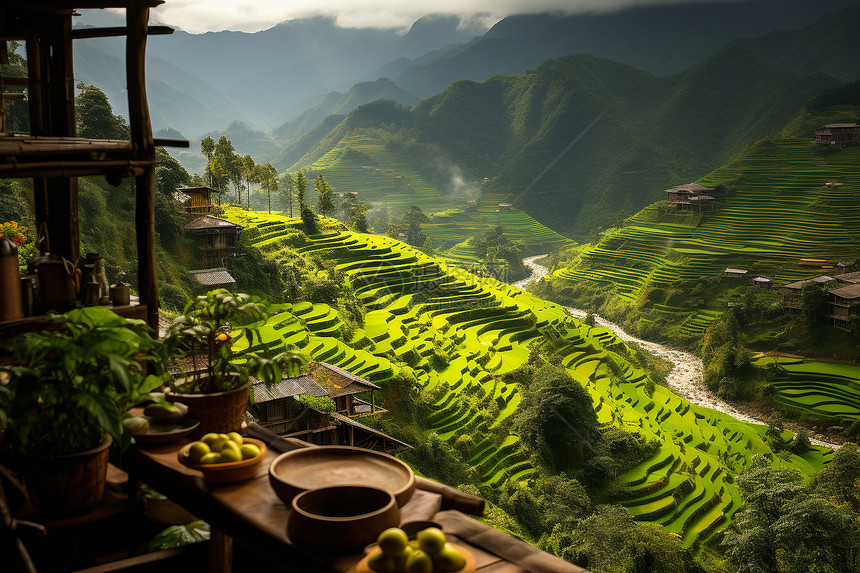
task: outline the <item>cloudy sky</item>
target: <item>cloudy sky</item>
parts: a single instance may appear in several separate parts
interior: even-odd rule
[[[320,15],[333,16],[342,27],[360,27],[406,28],[421,16],[434,13],[456,14],[480,18],[488,27],[507,15],[554,11],[577,12],[614,10],[624,6],[647,4],[670,4],[697,0],[166,0],[165,4],[155,9],[152,14],[154,20],[194,33],[228,29],[252,32],[268,28],[282,21]]]

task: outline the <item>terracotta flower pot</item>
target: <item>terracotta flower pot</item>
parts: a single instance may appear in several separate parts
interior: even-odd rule
[[[55,457],[44,457],[34,456],[19,450],[18,457],[31,502],[42,511],[52,514],[83,514],[95,507],[103,499],[111,438],[107,435],[100,445],[88,451]]]
[[[188,415],[199,420],[200,424],[193,435],[198,437],[210,432],[224,433],[236,430],[240,428],[249,403],[250,389],[250,382],[236,389],[223,392],[198,394],[184,393],[169,390],[166,392],[172,401],[184,403],[188,406]],[[177,381],[180,389],[182,381]]]

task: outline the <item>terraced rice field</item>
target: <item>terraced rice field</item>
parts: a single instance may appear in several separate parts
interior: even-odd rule
[[[423,231],[432,239],[437,249],[446,250],[464,241],[483,225],[501,225],[510,238],[523,244],[527,252],[546,252],[570,241],[538,222],[523,211],[498,211],[498,203],[506,201],[504,197],[484,195],[477,184],[457,194],[444,194],[369,131],[365,133],[358,132],[348,137],[310,166],[312,171],[321,173],[335,191],[356,193],[360,199],[378,205],[386,203],[394,216],[403,212],[413,205],[419,206],[426,214],[441,213],[434,220],[422,226]],[[465,210],[467,198],[479,201],[477,209]],[[455,252],[451,260],[461,260]]]
[[[368,310],[363,328],[344,341],[341,319],[329,305],[304,303],[279,305],[263,327],[263,338],[256,345],[272,344],[281,337],[316,359],[336,364],[383,386],[400,367],[412,372],[433,401],[433,412],[425,422],[444,440],[451,441],[466,433],[475,440],[468,458],[482,488],[497,488],[512,480],[528,487],[538,472],[513,432],[499,436],[493,430],[515,413],[521,398],[517,386],[501,382],[499,376],[527,362],[530,343],[550,337],[562,343],[558,351],[561,363],[589,392],[601,424],[617,426],[663,443],[653,458],[619,478],[621,486],[617,501],[625,506],[638,521],[659,523],[680,535],[687,546],[714,538],[729,525],[742,500],[733,477],[743,470],[753,453],[765,454],[776,464],[794,466],[810,477],[829,459],[830,451],[817,450],[785,459],[773,455],[762,439],[764,428],[740,422],[718,412],[695,406],[659,386],[651,397],[646,394],[646,373],[626,359],[625,345],[609,330],[582,324],[557,305],[491,279],[480,278],[386,237],[346,232],[311,237],[303,252],[327,255],[348,276],[359,299]],[[268,255],[278,257],[277,219],[251,214],[240,222],[261,232],[258,243],[266,242]],[[452,359],[444,369],[435,369],[429,364],[435,348],[443,349]]]
[[[648,286],[666,286],[678,280],[692,280],[704,276],[718,276],[729,266],[749,269],[750,278],[764,274],[778,283],[786,283],[828,272],[837,261],[857,257],[860,246],[860,147],[826,155],[816,155],[808,139],[781,139],[757,144],[731,164],[716,170],[699,181],[704,186],[737,183],[736,192],[732,196],[718,197],[717,209],[689,225],[660,222],[657,204],[647,207],[634,216],[628,226],[608,232],[600,242],[586,250],[571,267],[557,270],[555,276],[569,281],[586,280],[607,284],[620,297],[637,301]]]
[[[836,421],[842,419],[860,419],[860,366],[782,357],[760,357],[755,363],[760,366],[777,364],[778,372],[773,384],[778,393],[779,400],[788,405],[808,411],[819,417]]]

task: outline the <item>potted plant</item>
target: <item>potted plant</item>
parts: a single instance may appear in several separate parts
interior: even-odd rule
[[[168,394],[176,401],[185,403],[189,408],[189,415],[201,421],[196,434],[233,431],[240,426],[249,402],[251,376],[270,385],[281,381],[284,371],[291,375],[300,372],[303,362],[301,354],[287,349],[283,342],[267,350],[266,355],[250,351],[256,339],[261,341],[259,328],[267,317],[266,307],[246,294],[232,294],[224,289],[218,289],[189,301],[182,314],[171,323],[163,340],[178,357],[180,375],[170,383]]]
[[[16,450],[32,502],[43,510],[60,513],[87,509],[98,503],[103,496],[109,447],[112,442],[123,448],[130,443],[130,437],[121,423],[131,405],[150,399],[149,392],[165,384],[159,368],[167,359],[166,348],[143,321],[123,318],[104,307],[95,306],[72,310],[67,314],[53,316],[56,329],[26,333],[16,336],[10,346],[13,361],[2,367],[7,382],[0,387],[0,422]]]

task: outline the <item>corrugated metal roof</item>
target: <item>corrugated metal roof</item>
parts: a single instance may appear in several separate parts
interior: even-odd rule
[[[772,280],[768,278],[764,277],[757,277],[753,279],[754,282],[767,283],[773,282],[772,281]]]
[[[670,192],[678,192],[695,193],[699,193],[705,191],[712,191],[715,189],[707,187],[694,183],[690,183],[682,185],[676,186],[665,191]]]
[[[213,269],[206,269],[202,270],[188,271],[191,276],[201,285],[206,286],[228,285],[236,283],[235,279],[230,275],[226,268],[217,268]]]
[[[748,270],[742,269],[730,268],[726,268],[724,272],[724,273],[735,274],[740,274],[742,275],[748,273]]]
[[[186,230],[221,229],[242,229],[243,227],[225,220],[207,215],[206,216],[200,217],[187,224],[184,228]]]
[[[328,392],[318,384],[308,375],[301,375],[299,376],[289,377],[282,379],[282,381],[268,388],[264,382],[253,379],[251,387],[254,397],[255,403],[259,403],[289,397],[298,396],[302,394],[306,394],[316,397],[328,396]]]

